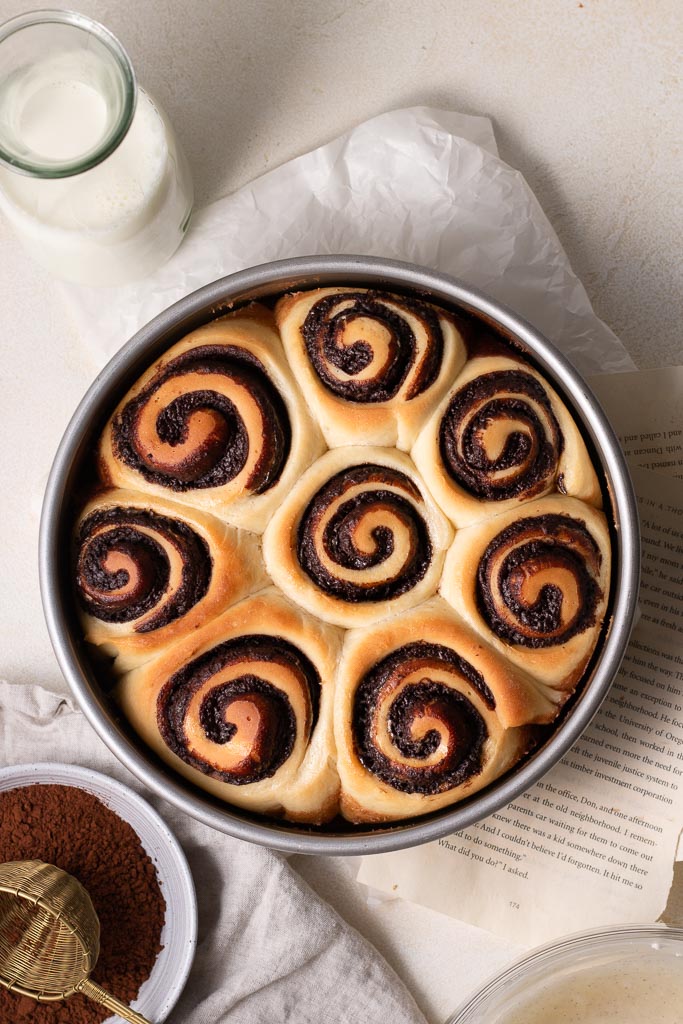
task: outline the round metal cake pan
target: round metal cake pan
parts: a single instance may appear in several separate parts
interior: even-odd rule
[[[290,853],[353,855],[388,852],[439,839],[485,818],[521,794],[544,775],[571,747],[597,712],[619,668],[628,641],[636,610],[639,576],[640,548],[637,506],[625,459],[613,430],[588,386],[556,348],[523,319],[478,291],[450,277],[411,264],[368,257],[322,256],[284,260],[241,271],[201,288],[163,311],[123,346],[95,380],[78,407],[60,443],[48,481],[41,518],[39,563],[42,600],[50,637],[62,671],[88,720],[112,752],[149,788],[203,823],[236,837]],[[547,742],[538,751],[503,778],[467,800],[424,817],[388,825],[319,829],[272,820],[249,814],[213,798],[172,771],[134,735],[108,697],[106,674],[96,665],[81,635],[69,574],[69,551],[78,482],[104,423],[128,388],[153,360],[185,334],[235,306],[290,290],[329,285],[363,285],[412,294],[473,313],[498,329],[546,375],[575,416],[603,479],[607,514],[612,524],[613,562],[610,607],[600,643],[579,696]]]

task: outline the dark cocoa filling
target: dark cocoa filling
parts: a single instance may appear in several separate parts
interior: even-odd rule
[[[380,780],[402,792],[428,795],[446,791],[461,785],[481,772],[488,731],[484,718],[466,696],[439,681],[430,678],[430,671],[446,669],[467,680],[489,709],[495,709],[495,699],[480,673],[454,650],[443,645],[418,641],[399,648],[375,664],[363,678],[355,694],[353,712],[353,734],[356,753],[363,766]],[[429,759],[447,737],[447,750],[439,763],[431,765],[407,765],[393,760],[377,746],[376,739],[382,707],[391,701],[387,716],[387,727],[393,743],[402,756],[417,759]],[[432,729],[416,739],[415,728],[425,716],[442,723],[442,730]],[[426,673],[420,681],[406,686],[392,701],[391,695],[407,676],[418,672]]]
[[[456,392],[446,409],[439,428],[439,442],[441,458],[450,477],[472,496],[489,500],[502,500],[523,495],[529,498],[545,489],[556,473],[558,460],[563,448],[563,437],[546,391],[534,377],[523,371],[503,370],[480,375]],[[529,431],[511,430],[500,453],[493,460],[487,456],[484,440],[487,428],[500,420],[521,421]],[[542,422],[536,410],[523,396],[532,399],[543,408],[546,419]],[[492,474],[517,467],[516,472],[496,480]],[[497,397],[504,391],[513,391],[513,396]]]
[[[301,328],[302,335],[311,363],[324,386],[336,396],[353,402],[372,403],[386,402],[395,397],[414,365],[417,357],[417,344],[412,328],[402,316],[385,303],[390,301],[403,307],[422,323],[429,341],[405,399],[410,400],[423,392],[435,382],[441,368],[444,340],[438,316],[432,308],[418,300],[372,292],[340,293],[322,298],[311,308]],[[354,379],[373,361],[372,348],[359,331],[358,339],[351,344],[343,344],[343,338],[351,331],[356,320],[369,318],[377,321],[390,332],[388,359],[380,374],[365,380],[340,380],[330,367],[340,370]],[[340,303],[350,301],[354,304],[336,313],[331,312]]]
[[[210,777],[236,785],[242,785],[272,777],[292,753],[298,727],[309,740],[318,719],[320,696],[320,677],[315,667],[305,654],[284,638],[260,634],[247,634],[222,643],[192,661],[177,672],[164,684],[157,697],[157,723],[162,738],[171,751],[189,765]],[[199,712],[199,722],[207,738],[216,744],[229,744],[239,729],[229,719],[230,706],[238,700],[252,703],[259,718],[259,728],[248,756],[230,769],[208,762],[190,748],[184,725],[193,696],[211,679],[234,664],[244,664],[246,670],[238,678],[223,682],[219,678],[202,700]],[[298,723],[288,697],[271,683],[248,670],[250,664],[263,661],[276,663],[290,670],[305,694],[307,709],[306,722]]]
[[[229,720],[230,707],[235,701],[246,700],[254,709],[259,721],[259,728],[248,756],[230,772],[236,780],[254,782],[273,774],[291,754],[296,733],[296,725],[293,711],[286,696],[269,683],[252,674],[247,674],[214,689],[203,700],[200,709],[200,723],[207,737],[215,743],[222,744],[229,743],[238,730]]]
[[[244,468],[250,449],[250,438],[238,408],[226,397],[210,390],[197,390],[181,395],[159,412],[156,424],[159,441],[177,446],[187,440],[190,417],[198,410],[211,411],[214,415],[215,426],[200,448],[167,472],[142,450],[137,437],[137,425],[143,410],[161,386],[170,379],[189,374],[222,374],[249,390],[259,409],[263,428],[261,454],[246,485],[247,490],[258,495],[273,486],[280,477],[291,447],[291,427],[285,403],[259,360],[247,351],[236,346],[208,345],[192,349],[165,364],[135,398],[131,399],[113,420],[112,443],[115,456],[149,481],[176,491],[222,486],[236,477]]]
[[[229,449],[229,470],[231,479],[241,472],[247,460],[249,452],[249,440],[243,420],[233,402],[219,393],[203,390],[184,394],[175,399],[160,412],[156,422],[157,435],[160,441],[175,447],[187,441],[188,423],[193,412],[211,410],[216,414],[212,431],[205,440],[203,446],[194,450],[182,461],[175,463],[172,477],[181,484],[186,483],[191,486],[193,481],[199,479],[206,481],[205,486],[218,486],[224,482],[226,449]]]
[[[408,498],[385,489],[382,484],[399,486],[414,500],[422,500],[420,493],[411,480],[399,471],[377,465],[363,464],[340,472],[330,479],[310,501],[299,523],[297,541],[297,555],[299,563],[306,574],[324,592],[349,603],[375,602],[393,599],[413,588],[425,575],[431,562],[432,546],[427,527],[418,509]],[[345,492],[358,484],[377,483],[376,489],[361,492],[342,502],[329,520],[322,534],[322,543],[327,556],[343,569],[363,570],[382,564],[392,555],[395,543],[391,528],[376,526],[371,533],[375,547],[371,553],[361,551],[355,546],[354,535],[366,514],[384,509],[399,519],[409,538],[408,552],[400,576],[371,583],[353,583],[332,575],[319,556],[320,522],[332,503],[336,502]]]
[[[583,521],[557,514],[547,514],[542,516],[523,518],[504,529],[490,542],[479,563],[476,585],[476,599],[480,613],[494,633],[506,642],[533,648],[540,648],[560,645],[595,624],[597,606],[603,594],[597,580],[602,558],[599,548]],[[563,594],[559,585],[547,584],[541,587],[535,601],[529,605],[523,601],[522,592],[536,573],[554,568],[572,574],[581,602],[575,614],[562,626]],[[499,551],[509,545],[512,551],[498,562],[497,575],[493,578],[493,562],[499,558]],[[500,600],[514,621],[509,621],[499,606]]]
[[[141,634],[156,630],[183,616],[204,597],[208,590],[212,574],[212,559],[207,543],[185,523],[149,510],[117,506],[95,511],[84,520],[78,532],[75,575],[77,594],[82,605],[89,614],[103,621],[115,623],[133,622],[160,604],[159,611],[134,629]],[[168,591],[170,572],[169,560],[162,543],[135,527],[146,527],[178,551],[182,565],[180,584],[166,602],[162,601]],[[134,563],[137,575],[136,585],[125,591],[130,579],[129,571],[122,569],[111,573],[106,567],[106,560],[114,553],[123,554]]]

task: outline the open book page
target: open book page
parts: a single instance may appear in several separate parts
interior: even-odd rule
[[[366,884],[439,910],[528,946],[577,929],[612,923],[655,920],[664,909],[672,878],[676,847],[683,824],[683,481],[637,467],[633,472],[642,523],[643,555],[640,616],[618,677],[596,719],[564,759],[534,787],[490,818],[449,838],[412,850],[364,859],[358,878]],[[621,420],[629,413],[628,406],[621,406]],[[671,411],[661,404],[663,417]]]
[[[615,429],[624,450],[632,464],[683,477],[683,367],[679,366],[644,371],[601,375],[590,379],[589,383]]]

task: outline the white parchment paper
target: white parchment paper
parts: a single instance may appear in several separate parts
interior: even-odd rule
[[[499,158],[490,120],[421,107],[382,114],[326,145],[288,163],[195,214],[188,236],[173,259],[149,278],[115,289],[63,288],[78,328],[101,363],[156,314],[202,285],[243,268],[286,257],[321,254],[361,254],[406,260],[456,276],[514,309],[557,345],[584,375],[635,369],[634,364],[614,334],[596,315],[556,235],[522,175]],[[423,903],[418,892],[404,894]],[[379,878],[365,880],[381,888]],[[470,920],[461,907],[455,912]]]
[[[510,306],[560,347],[583,374],[634,369],[633,362],[610,329],[595,315],[582,285],[573,272],[559,240],[522,175],[499,159],[491,122],[486,118],[420,107],[386,113],[361,124],[329,144],[285,164],[195,214],[188,236],[172,260],[147,279],[116,289],[63,288],[79,329],[102,362],[159,311],[202,285],[243,268],[286,257],[329,253],[375,255],[407,260],[454,275]]]

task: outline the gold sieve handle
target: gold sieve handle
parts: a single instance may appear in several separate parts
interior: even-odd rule
[[[117,1014],[124,1020],[133,1024],[151,1024],[146,1018],[106,991],[86,977],[76,990]]]

